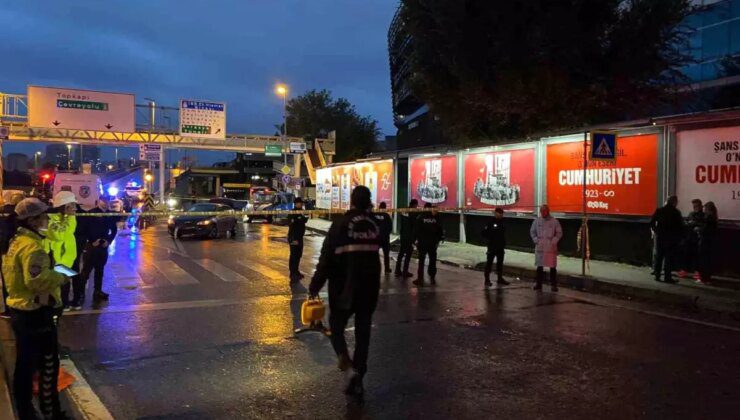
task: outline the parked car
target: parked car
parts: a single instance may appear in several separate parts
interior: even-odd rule
[[[179,238],[186,236],[195,236],[207,238],[217,238],[224,234],[229,233],[233,239],[236,235],[236,229],[237,221],[233,213],[233,209],[225,205],[213,203],[198,203],[191,207],[187,212],[216,212],[220,214],[216,215],[201,216],[193,215],[171,216],[168,220],[168,231],[171,236]]]
[[[250,210],[262,210],[266,211],[283,210],[293,210],[295,197],[293,194],[281,192],[267,191],[262,192],[258,192],[254,194],[248,208]],[[258,215],[253,215],[249,216],[246,216],[246,222],[250,223],[255,220],[265,220],[271,224],[274,220],[286,218],[288,216]]]

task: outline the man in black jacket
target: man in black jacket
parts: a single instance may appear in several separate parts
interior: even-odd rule
[[[82,236],[86,241],[85,252],[83,256],[83,269],[80,275],[83,286],[86,282],[94,269],[94,289],[93,298],[96,302],[108,300],[109,295],[102,290],[102,285],[104,273],[104,268],[108,259],[108,247],[114,239],[117,233],[117,225],[118,217],[102,217],[88,216],[88,220],[85,221]],[[94,214],[110,213],[108,210],[108,198],[102,195],[97,202],[97,207],[92,209],[87,213]],[[82,302],[77,302],[77,307],[81,306]]]
[[[680,212],[677,208],[678,200],[676,196],[670,196],[663,207],[658,208],[653,215],[650,222],[650,227],[655,236],[656,246],[654,265],[655,281],[661,281],[661,269],[664,269],[665,283],[677,283],[672,278],[671,272],[675,264],[675,259],[682,237],[684,229],[684,223]]]
[[[4,197],[5,203],[2,207],[3,216],[0,216],[0,256],[4,256],[8,251],[10,239],[16,234],[18,225],[15,212],[15,207],[24,197],[21,192],[7,194],[9,197]],[[3,301],[1,317],[6,318],[10,316],[10,312],[5,304],[8,294],[4,280],[0,278],[2,293],[2,297]]]
[[[437,250],[439,243],[444,237],[444,231],[436,215],[436,211],[432,210],[432,203],[425,203],[424,208],[430,211],[422,213],[416,218],[414,232],[414,238],[417,244],[417,248],[419,255],[417,278],[413,283],[418,286],[424,286],[424,270],[425,260],[428,254],[429,259],[428,273],[431,285],[436,285],[436,276]]]
[[[400,216],[400,246],[395,269],[395,276],[400,277],[413,277],[409,270],[410,261],[413,249],[413,232],[415,219],[419,214],[411,212],[413,213],[402,213]],[[412,199],[409,203],[409,208],[415,208],[419,205],[417,199]]]
[[[496,259],[497,284],[502,285],[506,285],[511,284],[503,279],[503,265],[506,241],[505,234],[505,225],[503,217],[504,213],[503,208],[496,208],[494,212],[494,218],[486,226],[483,231],[483,236],[487,241],[487,257],[484,274],[485,286],[491,286],[490,275],[494,258]]]
[[[383,252],[385,273],[390,273],[393,271],[390,267],[390,257],[389,253],[390,249],[390,236],[392,229],[392,220],[388,212],[383,211],[387,209],[386,202],[381,202],[379,205],[380,212],[373,213],[378,225],[381,230],[381,240],[382,238],[381,247]]]
[[[302,214],[290,214],[288,217],[289,230],[288,228],[288,242],[290,247],[289,268],[291,282],[297,282],[305,276],[300,271],[300,261],[302,257],[304,244],[305,227],[308,217]],[[294,202],[294,210],[303,210],[303,198],[297,197]]]
[[[329,285],[329,295],[331,342],[339,360],[339,369],[345,372],[345,394],[361,403],[364,392],[362,382],[367,369],[367,364],[372,316],[377,304],[380,284],[380,265],[378,253],[381,243],[381,232],[371,212],[371,197],[369,189],[363,186],[357,186],[353,191],[351,197],[351,209],[341,218],[333,223],[323,244],[318,264],[309,287],[310,295],[316,297],[328,279]],[[350,358],[344,334],[348,320],[354,313],[355,349],[353,358]]]

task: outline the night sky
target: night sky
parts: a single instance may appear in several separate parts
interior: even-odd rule
[[[387,29],[399,0],[376,0],[368,2],[349,0],[212,1],[172,0],[112,2],[69,0],[40,2],[20,1],[0,4],[0,92],[25,93],[27,84],[135,93],[139,104],[148,96],[163,105],[177,106],[179,98],[203,99],[227,102],[227,130],[232,133],[273,134],[282,117],[282,100],[274,95],[274,84],[279,81],[287,83],[293,96],[311,89],[330,89],[336,97],[345,97],[355,104],[359,113],[377,119],[384,134],[395,134],[392,118],[387,52]],[[5,153],[21,151],[31,155],[39,147],[8,143]],[[200,157],[202,164],[225,157],[211,153]],[[112,150],[104,150],[103,159],[112,159]]]

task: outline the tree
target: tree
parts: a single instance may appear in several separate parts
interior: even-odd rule
[[[685,83],[685,78],[677,69],[691,61],[686,47],[689,30],[681,23],[692,10],[689,0],[528,0],[503,1],[464,0],[404,0],[401,13],[405,29],[412,38],[411,71],[411,87],[414,93],[428,104],[455,140],[462,142],[523,137],[547,130],[578,127],[589,124],[640,116],[657,105],[668,103],[675,99],[674,88]]]
[[[377,121],[368,116],[360,116],[350,102],[343,98],[333,99],[329,90],[311,90],[298,97],[289,100],[287,104],[287,131],[289,135],[302,137],[311,140],[315,138],[326,138],[330,132],[335,130],[337,140],[335,161],[346,161],[363,157],[374,150],[380,132]],[[282,124],[275,127],[282,133]]]

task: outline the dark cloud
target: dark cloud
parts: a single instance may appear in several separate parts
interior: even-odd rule
[[[3,63],[0,75],[0,91],[24,93],[27,84],[133,92],[141,103],[144,97],[153,97],[161,103],[176,105],[178,99],[190,97],[226,101],[229,107],[228,124],[230,132],[273,133],[273,124],[281,120],[281,102],[272,92],[275,81],[286,81],[295,95],[309,89],[326,88],[354,103],[360,113],[373,116],[388,135],[393,133],[386,44],[387,28],[397,5],[397,0],[377,0],[370,2],[351,0],[210,1],[174,0],[111,2],[70,0],[58,2],[14,2],[0,6],[0,59]]]

